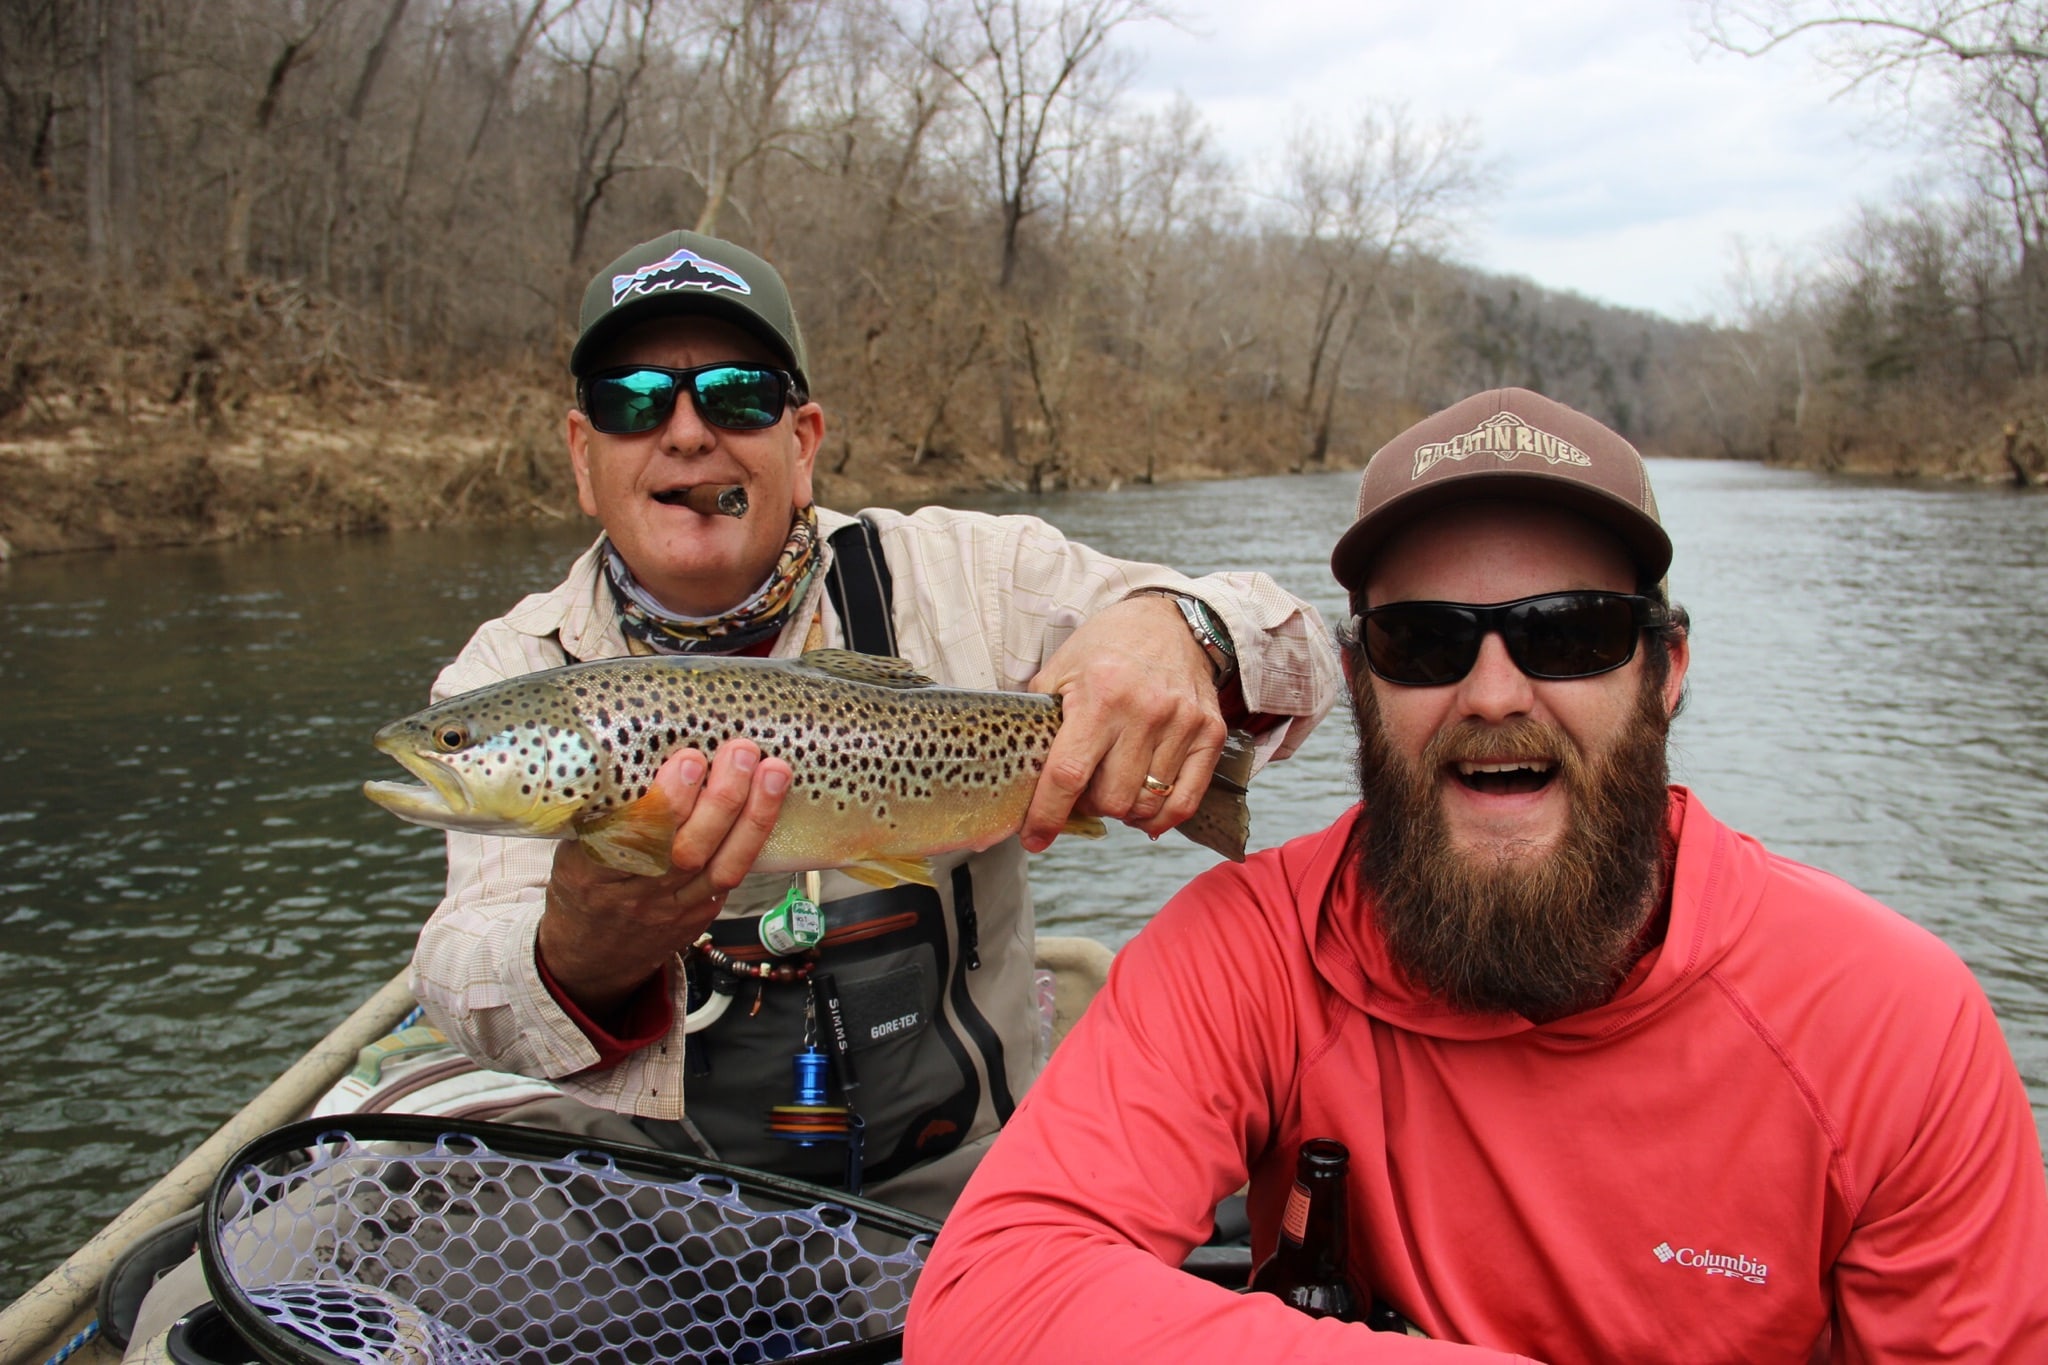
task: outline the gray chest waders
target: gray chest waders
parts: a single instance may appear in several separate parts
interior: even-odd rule
[[[939,870],[940,889],[907,885],[840,898],[825,905],[827,932],[809,981],[738,981],[735,1000],[715,1022],[688,1038],[686,1095],[689,1119],[720,1160],[823,1184],[879,1182],[953,1150],[967,1137],[983,1099],[984,1074],[998,1093],[988,1096],[1000,1123],[1013,1111],[1000,1037],[970,996],[966,979],[980,964],[972,875],[965,860]],[[862,519],[836,533],[826,587],[849,647],[863,654],[895,655],[890,575],[873,526]],[[859,1150],[851,1162],[844,1138],[805,1143],[770,1131],[771,1113],[787,1131],[791,1112],[828,1113],[844,1106],[859,1128]],[[762,958],[757,918],[715,921],[712,944],[735,957]],[[715,983],[712,969],[700,954],[689,958],[689,1006],[702,1004]],[[810,1066],[794,1061],[815,1042]],[[668,1126],[646,1123],[658,1138]]]

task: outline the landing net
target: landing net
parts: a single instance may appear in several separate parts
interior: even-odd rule
[[[895,1361],[909,1295],[937,1227],[912,1215],[792,1181],[667,1154],[490,1124],[394,1116],[341,1115],[288,1126],[258,1140],[228,1164],[213,1188],[201,1250],[207,1279],[230,1322],[266,1360],[471,1365],[495,1362],[615,1360],[750,1365],[755,1361]]]

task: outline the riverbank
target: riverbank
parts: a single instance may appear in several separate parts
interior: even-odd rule
[[[346,403],[313,403],[304,395],[262,394],[202,418],[192,405],[132,397],[118,410],[48,414],[30,429],[0,432],[0,557],[408,528],[554,521],[580,516],[561,438],[563,396],[553,385],[507,379],[452,397],[396,381],[376,380]],[[1853,475],[1989,483],[2048,483],[2048,414],[2013,420],[1939,448],[1848,442],[1805,445],[1794,458],[1765,463]],[[916,463],[861,445],[835,430],[818,458],[820,500],[841,507],[940,501],[1023,487],[1020,472],[994,455],[943,451]],[[1055,470],[1046,491],[1111,487],[1150,479],[1162,483],[1287,472],[1288,461],[1269,447],[1185,452],[1152,468],[1104,453]]]
[[[424,387],[380,380],[356,402],[309,413],[305,397],[252,395],[232,413],[201,419],[190,404],[131,399],[121,411],[86,413],[0,433],[0,558],[90,550],[191,544],[313,534],[560,520],[580,516],[561,435],[564,399],[557,387],[509,382],[452,399],[429,396]],[[1024,487],[1020,472],[995,456],[939,451],[915,465],[860,446],[834,431],[818,458],[819,499],[841,507],[943,500]],[[1185,458],[1157,464],[1148,477],[1174,482],[1281,472],[1282,462],[1254,450],[1221,459]],[[1046,490],[1111,487],[1148,478],[1142,464],[1097,458],[1060,467],[1046,478]]]

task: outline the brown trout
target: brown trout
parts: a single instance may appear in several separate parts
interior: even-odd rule
[[[770,873],[836,868],[875,886],[932,881],[927,858],[959,849],[983,850],[1019,830],[1062,715],[1056,696],[939,687],[900,660],[824,649],[790,660],[681,656],[623,658],[568,666],[511,679],[443,702],[380,728],[372,742],[426,783],[367,782],[364,794],[405,820],[442,829],[582,841],[595,860],[641,876],[664,873],[677,821],[652,779],[665,758],[686,746],[712,755],[721,743],[745,736],[795,773],[779,819],[753,870]],[[1244,794],[1253,755],[1250,737],[1233,733],[1199,810],[1178,828],[1190,838],[1233,860],[1242,861],[1250,824]],[[1077,815],[1065,832],[1099,838],[1102,821]]]

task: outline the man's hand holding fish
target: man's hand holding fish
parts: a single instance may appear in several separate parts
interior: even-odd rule
[[[1025,849],[1038,853],[1050,844],[1074,809],[1123,821],[1156,838],[1194,814],[1222,753],[1227,729],[1221,710],[1215,667],[1169,599],[1154,593],[1114,603],[1083,622],[1031,681],[1031,689],[1061,697],[1064,718],[1021,832]]]
[[[714,921],[728,893],[745,878],[775,825],[792,774],[786,760],[761,758],[758,747],[742,740],[726,746],[709,764],[697,748],[679,750],[659,767],[653,780],[679,820],[670,849],[670,870],[651,878],[599,864],[579,842],[558,845],[547,889],[547,906],[537,932],[537,950],[558,982],[574,982],[574,996],[594,1018],[606,1019],[674,954],[687,948]]]

